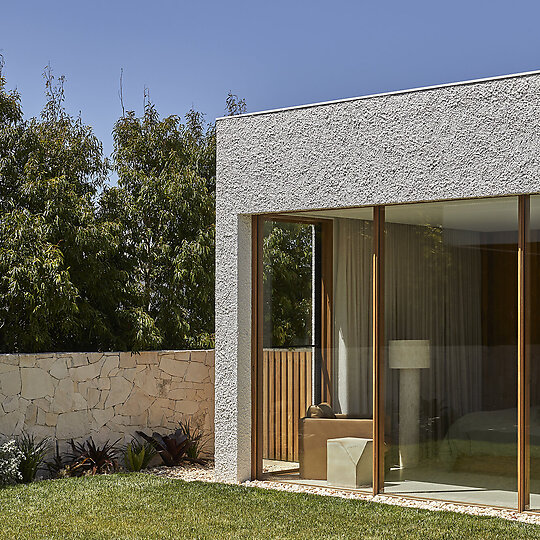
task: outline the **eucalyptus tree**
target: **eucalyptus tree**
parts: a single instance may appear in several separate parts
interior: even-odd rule
[[[141,118],[128,111],[115,123],[112,166],[118,175],[118,185],[107,185],[111,165],[103,156],[101,143],[79,116],[71,116],[65,109],[64,77],[55,80],[49,67],[45,71],[46,104],[40,117],[24,120],[18,93],[7,90],[0,66],[0,352],[27,352],[51,350],[137,350],[155,348],[207,347],[213,345],[214,315],[215,156],[216,152],[215,125],[205,124],[203,115],[191,109],[183,121],[177,116],[160,118],[154,105],[147,99]],[[246,111],[244,101],[229,93],[226,112],[236,114]]]
[[[0,350],[13,352],[24,351],[100,349],[114,347],[116,342],[108,320],[109,293],[104,287],[115,279],[116,270],[110,264],[115,245],[114,224],[96,220],[94,208],[96,197],[108,173],[100,142],[80,118],[69,116],[64,107],[64,78],[55,80],[49,68],[45,70],[46,103],[40,118],[23,119],[19,94],[7,91],[5,77],[0,78]]]
[[[203,115],[192,110],[188,112],[184,122],[176,115],[160,118],[154,105],[146,100],[143,116],[138,117],[130,110],[118,120],[113,130],[114,142],[113,164],[118,176],[118,185],[105,190],[101,203],[101,214],[104,219],[118,222],[120,249],[129,278],[124,289],[125,305],[129,305],[125,338],[130,348],[165,348],[204,347],[213,346],[214,308],[215,161],[215,125],[205,125]]]

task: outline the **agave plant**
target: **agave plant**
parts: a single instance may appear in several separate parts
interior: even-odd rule
[[[67,456],[68,462],[63,471],[63,476],[82,476],[111,473],[118,471],[119,465],[117,459],[120,453],[120,449],[118,446],[119,439],[112,443],[108,441],[101,446],[96,445],[91,437],[82,443],[76,443],[72,440],[70,441],[71,451]]]
[[[34,436],[24,432],[21,436],[16,438],[16,444],[23,456],[19,464],[19,470],[21,474],[20,482],[25,483],[29,483],[33,481],[49,450],[49,438],[37,440]]]
[[[157,453],[155,446],[151,443],[147,441],[141,442],[134,438],[126,447],[124,454],[124,462],[127,470],[137,472],[146,468],[151,460]]]

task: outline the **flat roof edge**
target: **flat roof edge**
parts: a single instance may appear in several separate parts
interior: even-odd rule
[[[422,87],[417,87],[408,89],[370,94],[362,96],[352,97],[326,101],[279,108],[252,112],[237,115],[216,117],[216,121],[219,120],[241,118],[269,114],[328,105],[368,99],[380,97],[399,95],[408,93],[425,91],[464,85],[478,84],[492,81],[523,77],[534,75],[540,75],[540,70],[524,72],[474,79],[434,85]]]

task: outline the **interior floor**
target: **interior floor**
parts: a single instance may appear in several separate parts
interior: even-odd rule
[[[517,508],[517,483],[515,479],[509,477],[440,470],[431,469],[416,469],[405,473],[399,470],[389,472],[386,477],[384,488],[385,493],[461,503],[478,504],[511,508]]]
[[[263,462],[263,473],[283,473],[292,472],[298,474],[299,468],[299,462],[274,460],[264,459]]]

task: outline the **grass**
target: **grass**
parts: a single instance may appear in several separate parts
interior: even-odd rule
[[[489,539],[540,538],[540,527],[491,518],[470,516],[446,512],[436,512],[304,494],[295,494],[229,485],[186,482],[133,473],[75,479],[46,481],[0,489],[0,539],[144,539],[217,538],[329,538],[424,539],[474,538]]]

